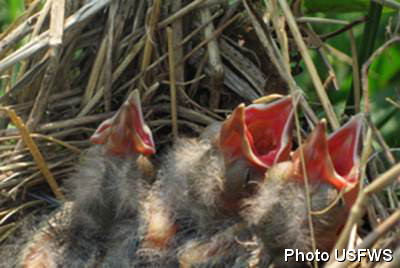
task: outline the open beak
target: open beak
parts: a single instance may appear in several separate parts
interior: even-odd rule
[[[138,153],[148,155],[155,153],[155,147],[152,134],[149,128],[144,122],[138,90],[134,90],[113,117],[103,122],[97,129],[90,139],[91,142],[95,144],[101,144],[105,146],[105,152],[118,155],[124,155],[132,153]]]
[[[354,117],[347,123],[327,138],[326,131],[326,122],[322,121],[318,124],[302,146],[294,152],[293,159],[295,170],[295,177],[303,181],[304,177],[301,166],[301,155],[300,150],[302,149],[304,158],[307,176],[309,182],[325,182],[334,186],[340,191],[346,188],[345,195],[345,199],[348,199],[349,203],[353,203],[357,194],[356,187],[358,184],[360,175],[359,173],[361,146],[362,117],[360,115]]]
[[[229,118],[225,120],[221,128],[219,142],[219,146],[224,155],[225,163],[231,163],[238,159],[243,157],[253,165],[263,170],[268,168],[278,162],[288,160],[292,144],[290,136],[293,125],[293,119],[295,108],[301,95],[297,94],[294,96],[289,96],[275,102],[268,104],[253,104],[246,107],[242,104],[237,107]]]

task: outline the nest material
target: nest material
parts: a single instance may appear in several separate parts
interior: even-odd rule
[[[0,115],[0,160],[0,242],[4,241],[22,225],[28,214],[35,213],[45,207],[59,204],[54,197],[62,198],[61,182],[72,172],[81,151],[89,146],[88,138],[100,122],[110,117],[133,89],[137,88],[141,91],[146,122],[151,128],[160,151],[177,136],[196,136],[210,123],[222,119],[241,102],[248,102],[272,93],[285,94],[294,87],[293,79],[286,71],[291,69],[292,74],[298,73],[298,50],[293,48],[291,35],[288,41],[272,28],[266,29],[260,24],[261,18],[249,1],[216,1],[196,0],[192,1],[100,0],[80,0],[46,1],[35,0],[31,3],[23,15],[0,36],[0,72],[4,75],[1,84],[4,93],[0,98]],[[386,218],[389,213],[381,207],[373,212],[376,218]],[[275,57],[273,51],[277,43],[281,44],[284,57]],[[310,106],[302,106],[311,121],[316,119]],[[383,204],[377,198],[374,204],[375,209]],[[371,226],[379,225],[375,218]],[[324,107],[328,116],[330,107]]]
[[[239,102],[247,102],[273,92],[286,93],[288,89],[269,60],[267,53],[253,42],[257,37],[240,3],[229,4],[225,1],[165,1],[161,6],[161,1],[72,1],[46,1],[42,7],[39,1],[34,1],[22,16],[2,34],[0,57],[0,70],[7,77],[1,83],[5,91],[0,100],[2,106],[15,112],[26,124],[25,132],[31,135],[33,145],[26,148],[20,138],[21,125],[16,124],[7,111],[3,110],[0,124],[2,172],[0,176],[1,203],[3,208],[10,208],[29,200],[39,186],[40,204],[52,202],[49,192],[45,184],[47,177],[37,162],[42,161],[56,181],[53,192],[71,172],[81,150],[89,146],[88,138],[99,123],[112,115],[119,107],[129,92],[138,87],[141,91],[146,121],[152,129],[159,148],[172,142],[171,136],[196,136],[209,124],[217,120],[222,120]],[[42,157],[36,158],[31,156],[35,144]]]

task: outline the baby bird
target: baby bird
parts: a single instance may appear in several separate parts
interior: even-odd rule
[[[76,175],[69,181],[71,201],[64,204],[63,208],[50,219],[49,224],[37,233],[33,242],[26,246],[20,262],[22,267],[85,267],[89,266],[104,267],[173,267],[189,265],[193,249],[201,256],[207,255],[212,261],[205,264],[215,267],[227,261],[236,265],[246,261],[237,259],[237,255],[249,254],[246,250],[237,246],[237,241],[224,232],[224,227],[234,231],[240,223],[242,200],[254,194],[257,189],[257,183],[263,180],[265,171],[279,162],[288,160],[291,147],[291,133],[294,109],[299,99],[299,95],[289,96],[271,104],[254,104],[247,107],[241,105],[235,109],[232,115],[219,126],[215,125],[199,139],[183,139],[165,156],[163,164],[157,174],[158,179],[151,188],[145,181],[153,181],[154,173],[150,163],[142,156],[156,153],[150,129],[144,123],[138,94],[135,90],[114,117],[102,123],[91,138],[91,142],[102,145],[90,149]],[[219,241],[228,241],[227,250],[238,249],[220,259],[218,255],[224,255],[224,248],[219,248]],[[246,229],[239,228],[238,234],[249,240],[252,236]]]
[[[334,245],[345,223],[351,207],[354,203],[358,192],[360,159],[362,121],[361,116],[357,116],[327,138],[325,121],[320,122],[301,147],[296,150],[292,156],[292,160],[280,163],[269,169],[257,195],[247,201],[247,208],[244,213],[249,223],[254,226],[256,233],[263,243],[265,252],[272,258],[276,267],[304,267],[308,265],[304,262],[296,262],[294,257],[285,261],[285,249],[297,249],[301,252],[312,252],[313,250],[310,238],[307,203],[307,195],[304,182],[306,176],[308,181],[311,206],[311,212],[313,231],[317,249],[321,251],[330,252]],[[302,167],[301,155],[303,155],[305,171]]]
[[[101,124],[91,138],[92,142],[99,145],[93,147],[85,154],[76,174],[69,180],[70,198],[46,223],[34,236],[33,240],[25,247],[18,266],[26,267],[127,267],[135,262],[135,253],[137,246],[139,223],[138,216],[139,200],[144,196],[147,189],[145,180],[154,175],[151,164],[144,156],[156,153],[151,131],[143,119],[138,91],[133,91],[115,115]]]
[[[158,179],[151,190],[146,207],[148,212],[145,221],[147,242],[146,249],[157,247],[161,249],[172,248],[176,251],[169,255],[175,255],[186,251],[188,245],[187,241],[199,239],[207,245],[208,238],[224,229],[241,220],[240,210],[242,200],[254,193],[256,182],[262,180],[267,169],[274,164],[280,161],[288,160],[291,147],[291,133],[294,109],[300,96],[296,95],[287,97],[270,104],[253,104],[246,107],[242,104],[235,109],[230,117],[219,125],[214,125],[198,139],[180,139],[165,157],[158,172]]]

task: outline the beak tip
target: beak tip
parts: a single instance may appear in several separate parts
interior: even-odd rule
[[[135,103],[135,104],[139,102],[140,104],[140,94],[138,89],[136,89],[132,91],[129,95],[127,101],[130,103]]]
[[[325,139],[325,142],[327,142],[326,139],[327,127],[326,120],[324,119],[322,119],[315,127],[313,132],[310,135],[310,143],[309,147],[312,147],[311,143],[316,143],[323,142]]]
[[[149,155],[156,153],[155,146],[151,131],[144,121],[142,112],[139,91],[135,90],[130,93],[127,99],[113,117],[105,121],[99,126],[94,134],[90,137],[90,141],[94,144],[99,144],[104,145],[107,153],[123,155],[134,153]]]

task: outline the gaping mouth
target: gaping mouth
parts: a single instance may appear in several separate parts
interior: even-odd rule
[[[275,163],[288,159],[292,144],[290,136],[293,123],[294,108],[299,99],[300,95],[296,93],[295,97],[289,96],[270,104],[253,104],[246,107],[242,104],[235,109],[232,114],[223,124],[221,128],[219,144],[220,148],[223,153],[226,162],[232,162],[239,158],[244,157],[252,164],[261,169],[266,169]]]
[[[348,186],[357,184],[359,180],[360,148],[361,142],[362,116],[355,116],[347,123],[327,138],[326,131],[326,122],[322,121],[318,124],[304,143],[302,147],[297,150],[293,155],[293,159],[296,169],[297,177],[303,180],[304,176],[301,167],[300,149],[302,148],[305,162],[307,176],[309,181],[317,181],[326,182],[333,185],[339,190],[341,190]]]
[[[129,96],[126,102],[121,107],[113,117],[103,122],[97,129],[90,139],[91,142],[95,144],[103,144],[107,153],[110,153],[119,155],[123,155],[131,153],[137,153],[149,155],[155,153],[155,147],[152,134],[149,128],[144,122],[138,90],[134,90]]]
[[[328,141],[329,154],[336,172],[341,176],[349,183],[358,183],[359,177],[359,171],[361,148],[361,144],[362,118],[360,114],[351,120],[347,123],[340,129],[329,136]]]

